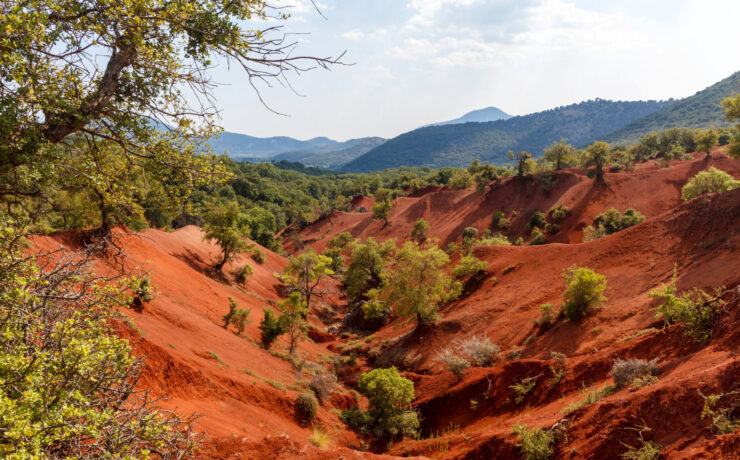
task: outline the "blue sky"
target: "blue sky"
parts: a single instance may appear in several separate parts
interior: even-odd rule
[[[330,72],[319,69],[289,78],[295,92],[285,87],[261,88],[264,100],[274,109],[290,116],[275,115],[262,106],[240,70],[221,65],[214,70],[214,80],[222,85],[215,92],[225,130],[263,137],[283,135],[304,139],[323,135],[340,140],[368,136],[392,137],[427,123],[455,118],[471,110],[494,105],[515,116],[594,98],[625,100],[678,98],[688,96],[740,69],[737,47],[740,42],[740,1],[729,0],[317,0],[325,19],[316,13],[308,0],[277,0],[278,5],[292,6],[292,16],[285,24],[285,31],[310,33],[301,37],[300,52],[327,56],[346,51],[345,61],[355,65],[334,67]]]

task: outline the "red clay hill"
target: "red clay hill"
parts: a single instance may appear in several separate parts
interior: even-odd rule
[[[358,350],[357,367],[343,370],[346,382],[319,410],[319,421],[329,433],[331,444],[322,450],[307,442],[312,430],[294,419],[294,399],[307,380],[306,369],[298,370],[285,357],[285,342],[272,353],[260,348],[258,324],[264,308],[273,308],[285,293],[274,275],[286,265],[286,258],[268,251],[263,265],[251,261],[244,255],[225,268],[226,272],[248,261],[255,270],[243,287],[209,274],[209,264],[218,252],[191,226],[169,233],[153,230],[119,238],[128,254],[128,265],[148,271],[156,287],[155,299],[138,311],[128,310],[130,336],[148,363],[141,385],[170,398],[165,404],[183,414],[202,413],[198,427],[208,435],[201,452],[202,458],[374,458],[361,439],[341,424],[334,409],[348,408],[355,400],[349,384],[364,370],[395,365],[416,383],[415,406],[422,416],[422,437],[386,446],[384,456],[470,459],[520,458],[513,424],[550,428],[557,423],[567,428],[553,458],[617,458],[631,445],[639,445],[638,425],[652,428],[642,436],[660,445],[662,458],[740,458],[740,432],[715,436],[701,417],[704,395],[740,391],[740,190],[703,196],[683,203],[679,190],[692,175],[713,165],[740,178],[740,161],[732,161],[716,150],[712,158],[673,162],[666,169],[646,164],[631,172],[606,173],[604,183],[596,183],[581,170],[559,170],[546,182],[531,177],[502,179],[483,191],[432,189],[394,200],[388,225],[371,218],[369,199],[358,199],[353,212],[333,211],[285,239],[288,253],[300,242],[322,251],[329,237],[348,230],[355,238],[407,239],[417,218],[429,220],[430,235],[445,244],[459,240],[464,227],[491,228],[492,214],[501,210],[511,222],[511,237],[528,239],[526,223],[534,210],[548,211],[560,203],[572,210],[543,246],[483,246],[473,253],[487,264],[487,276],[478,286],[441,309],[442,318],[433,325],[418,328],[393,322],[368,337],[327,334],[347,308],[339,282],[325,281],[320,306],[310,314],[314,340],[301,343],[300,358],[325,367],[343,351]],[[670,281],[676,267],[678,289],[726,287],[719,323],[708,343],[698,344],[684,337],[679,326],[666,327],[654,317],[657,300],[648,296],[649,291]],[[589,267],[607,277],[606,303],[583,321],[561,321],[545,332],[534,325],[541,303],[560,305],[563,292],[562,269],[575,264]],[[612,381],[609,372],[615,358],[659,359],[659,381],[641,388],[622,388],[594,403],[567,413],[563,409],[584,397],[585,389],[599,388]],[[500,347],[503,355],[493,367],[470,369],[460,380],[433,359],[441,349],[457,340],[483,334]],[[582,243],[583,228],[611,206],[622,211],[630,206],[647,217],[643,223],[589,243]],[[221,325],[230,297],[251,310],[250,323],[242,337]],[[47,249],[71,244],[63,234],[35,239],[36,248]],[[536,385],[517,402],[512,386],[531,376]]]

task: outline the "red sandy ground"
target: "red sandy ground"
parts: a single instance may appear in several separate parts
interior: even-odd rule
[[[512,220],[512,237],[525,236],[529,212],[564,204],[573,210],[545,246],[480,246],[474,254],[489,265],[487,278],[464,297],[441,308],[443,319],[431,326],[417,329],[392,323],[362,341],[363,369],[396,365],[416,382],[416,406],[422,415],[423,439],[399,442],[386,451],[386,455],[443,458],[518,458],[517,438],[510,431],[515,422],[546,428],[565,418],[570,423],[566,440],[560,444],[554,458],[616,458],[639,439],[633,427],[646,424],[653,429],[644,437],[660,444],[665,458],[740,458],[740,433],[714,436],[700,417],[703,401],[697,391],[707,394],[737,390],[740,380],[740,286],[740,190],[705,196],[685,203],[680,200],[680,189],[690,177],[712,165],[740,178],[740,164],[715,151],[713,158],[674,162],[667,169],[645,164],[633,172],[607,173],[603,185],[586,178],[583,170],[560,171],[548,192],[534,178],[507,178],[491,185],[485,192],[434,188],[395,200],[388,225],[372,220],[370,213],[335,211],[298,232],[302,241],[321,251],[330,237],[347,230],[356,238],[407,239],[415,220],[423,217],[431,223],[430,235],[444,243],[459,241],[463,227],[488,228],[494,211],[518,212]],[[244,287],[208,276],[208,266],[218,251],[203,240],[197,227],[187,227],[170,233],[150,230],[123,239],[130,266],[148,270],[157,288],[156,298],[140,311],[125,311],[142,333],[135,348],[147,357],[147,369],[141,386],[172,398],[165,404],[183,414],[202,413],[199,426],[209,436],[200,454],[202,458],[373,458],[373,454],[350,449],[361,445],[361,439],[343,427],[332,409],[345,407],[354,400],[345,387],[319,410],[319,423],[328,428],[332,441],[327,451],[306,443],[311,430],[295,421],[292,404],[299,391],[275,388],[262,379],[276,381],[287,387],[304,377],[285,360],[257,346],[262,309],[280,300],[281,288],[272,273],[281,271],[287,260],[269,251],[263,266],[243,256],[224,268],[226,273],[248,261],[254,270]],[[678,325],[623,341],[619,340],[648,327],[662,328],[647,292],[669,281],[676,264],[679,289],[727,287],[727,302],[710,343],[699,346],[683,336]],[[542,303],[560,304],[564,286],[559,273],[572,264],[590,267],[608,277],[607,302],[598,311],[579,322],[559,322],[549,331],[539,331],[533,322]],[[521,347],[524,355],[517,361],[500,360],[493,368],[471,368],[460,381],[433,360],[442,347],[475,334],[485,334],[505,352],[512,346]],[[622,389],[594,404],[563,415],[562,408],[582,398],[582,387],[610,383],[609,370],[615,358],[660,358],[660,381],[638,390]],[[648,218],[642,224],[590,243],[581,243],[583,227],[609,207],[633,207]],[[312,312],[312,326],[325,331],[322,310],[347,308],[338,282],[326,282],[318,310]],[[251,310],[251,322],[242,337],[220,325],[228,306],[228,296]],[[345,338],[322,343],[302,342],[299,353],[313,362],[338,353]],[[550,351],[564,352],[567,373],[559,383],[550,386]],[[539,376],[535,389],[516,405],[509,386],[527,376]],[[64,234],[34,240],[40,250],[69,244]],[[373,206],[370,199],[358,198],[352,209]]]

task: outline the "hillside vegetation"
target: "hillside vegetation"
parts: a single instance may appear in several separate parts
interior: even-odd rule
[[[584,145],[632,121],[669,105],[670,101],[619,102],[603,100],[593,100],[528,115],[486,123],[471,123],[426,127],[403,134],[384,143],[344,166],[343,171],[366,172],[402,166],[435,167],[466,165],[475,159],[496,164],[506,163],[509,149],[538,153],[555,140],[567,138],[571,144],[579,146]]]
[[[721,101],[735,93],[740,92],[740,71],[690,97],[685,98],[635,121],[605,136],[601,139],[608,142],[626,144],[638,141],[642,136],[654,131],[659,131],[675,127],[700,128],[707,128],[711,125],[718,127],[730,125],[725,116],[725,111],[721,105]]]

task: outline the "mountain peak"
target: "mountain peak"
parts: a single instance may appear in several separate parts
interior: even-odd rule
[[[456,119],[425,125],[424,127],[466,123],[471,122],[487,122],[499,120],[505,120],[513,117],[496,107],[492,106],[471,111]]]

